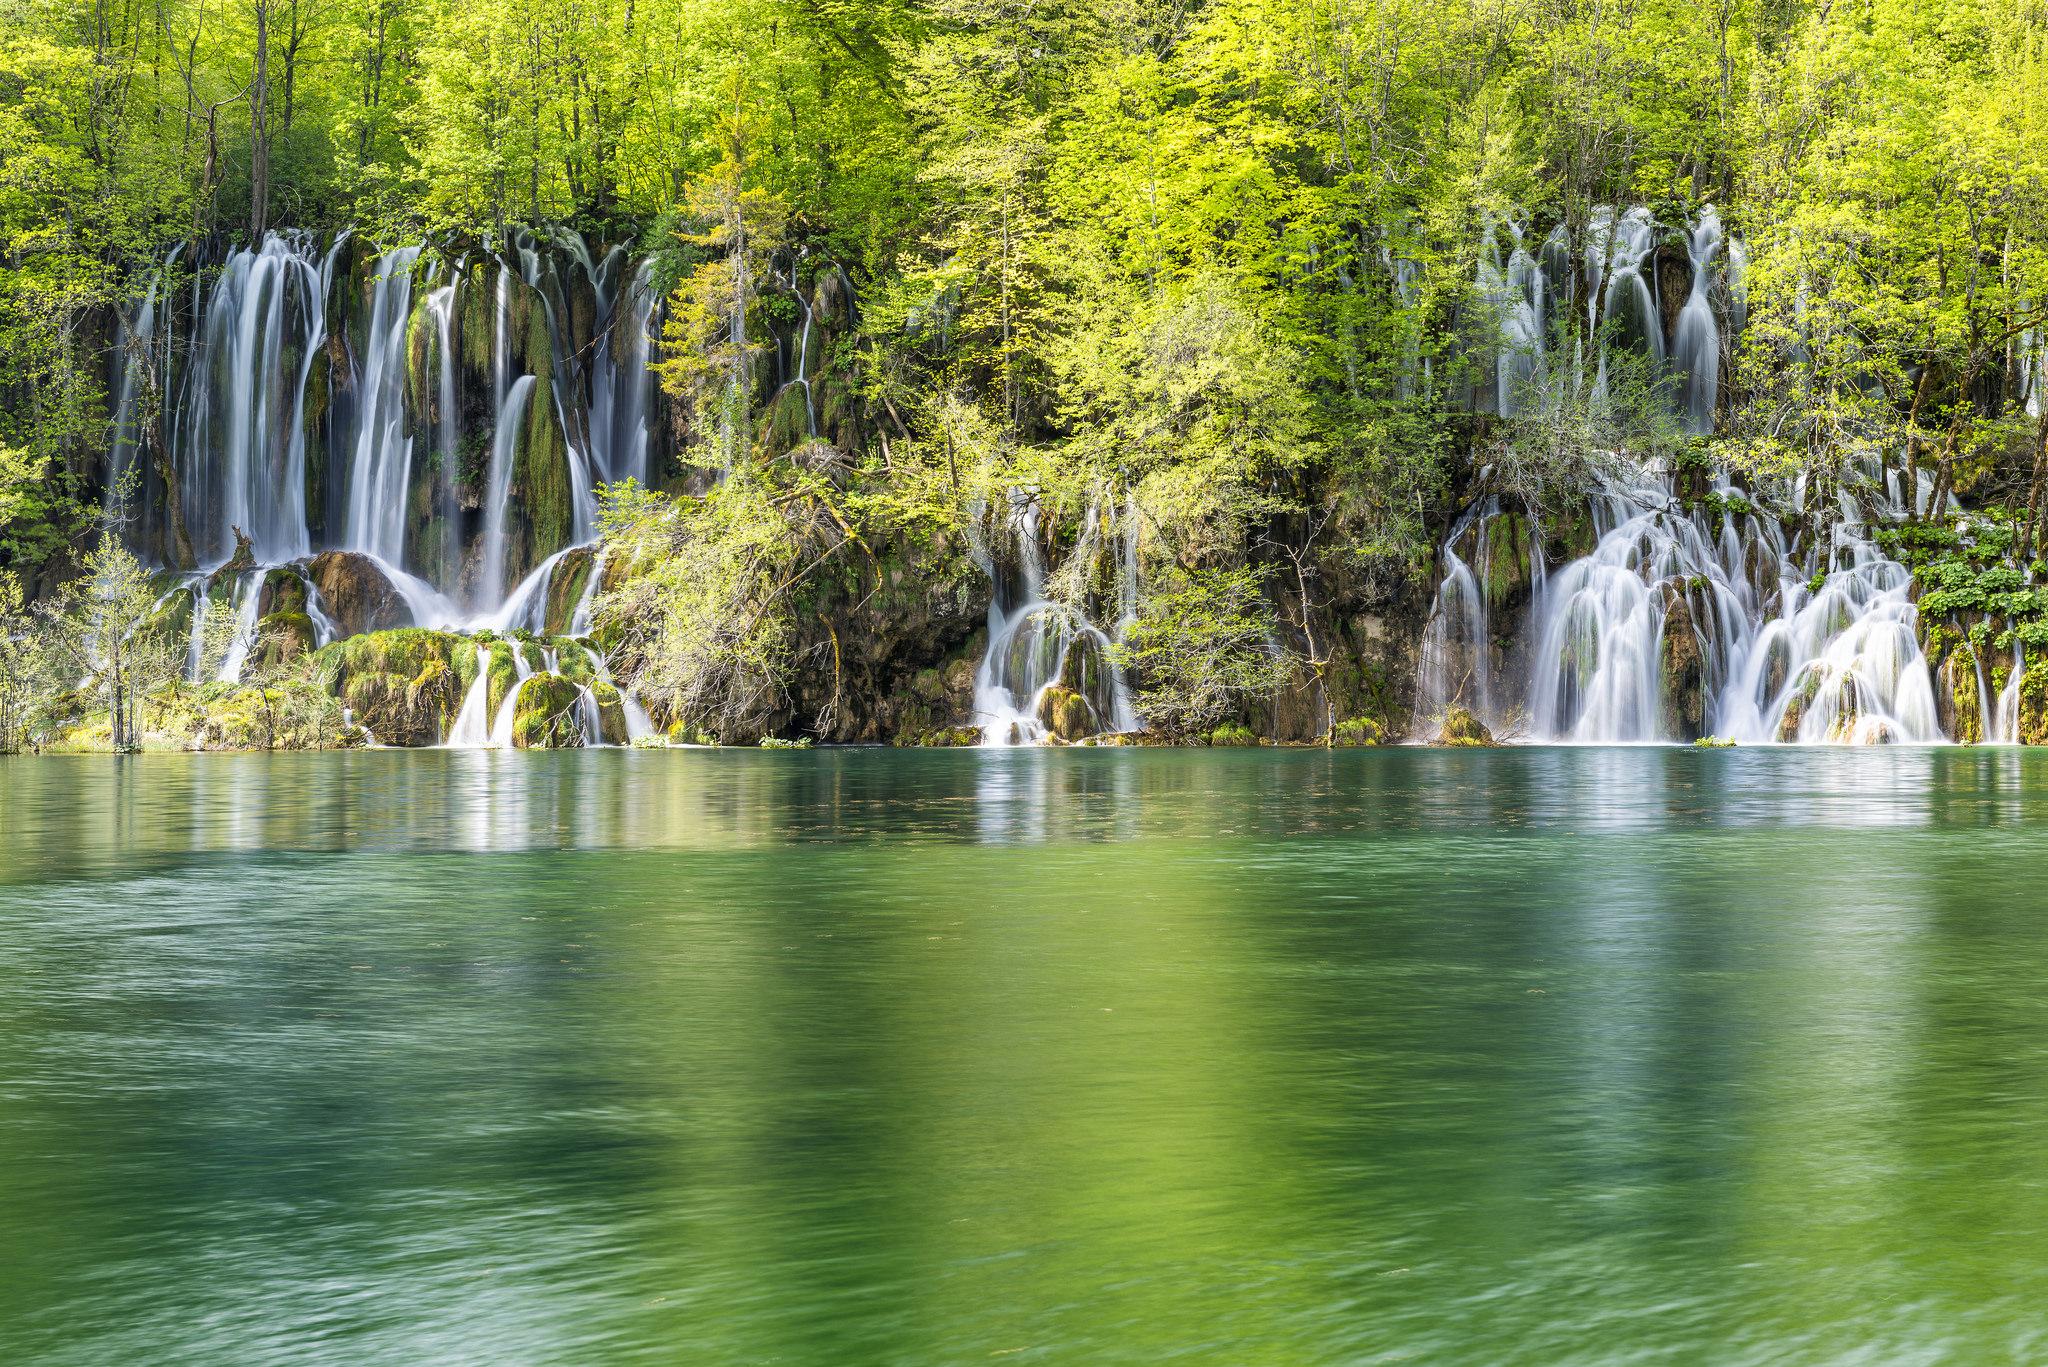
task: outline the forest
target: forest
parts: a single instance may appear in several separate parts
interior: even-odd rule
[[[524,746],[662,737],[730,743],[1470,739],[2048,740],[2048,573],[2040,563],[2048,421],[2048,2],[1961,0],[719,0],[0,0],[0,746],[438,744],[460,734]],[[231,279],[263,301],[276,317],[215,303]]]

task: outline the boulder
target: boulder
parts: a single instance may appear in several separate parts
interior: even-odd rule
[[[1055,683],[1042,691],[1037,708],[1037,719],[1051,738],[1070,743],[1095,733],[1101,729],[1097,724],[1094,711],[1087,699],[1073,689]]]
[[[1367,716],[1340,721],[1332,729],[1329,742],[1332,747],[1376,747],[1384,742],[1385,732],[1381,722]]]
[[[556,674],[543,672],[533,675],[521,684],[514,706],[512,744],[519,749],[577,748],[585,744],[580,722],[581,691],[576,684]]]
[[[365,555],[348,551],[327,551],[306,562],[307,577],[319,593],[326,612],[335,622],[338,635],[346,637],[401,628],[410,624],[410,612],[404,600],[375,561]]]
[[[1445,713],[1435,743],[1441,746],[1462,747],[1487,747],[1497,743],[1489,729],[1468,710],[1460,707],[1452,707]]]

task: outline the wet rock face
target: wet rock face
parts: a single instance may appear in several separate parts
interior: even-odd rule
[[[1686,741],[1696,740],[1705,734],[1707,696],[1706,657],[1701,645],[1699,621],[1689,597],[1679,585],[1668,583],[1663,586],[1665,612],[1664,633],[1659,646],[1661,729],[1668,738]]]
[[[582,694],[576,684],[556,674],[540,673],[528,678],[521,686],[515,704],[511,743],[516,749],[579,748],[584,742],[579,715]]]
[[[335,621],[338,635],[345,637],[403,627],[411,621],[406,604],[375,561],[357,552],[329,551],[316,556],[306,563],[307,577],[318,590],[325,610]]]

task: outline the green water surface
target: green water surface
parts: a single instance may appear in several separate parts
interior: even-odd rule
[[[2007,750],[1707,751],[1644,748],[1481,751],[372,753],[0,760],[0,1361],[11,1363],[1991,1363],[2048,1361],[2048,755]]]

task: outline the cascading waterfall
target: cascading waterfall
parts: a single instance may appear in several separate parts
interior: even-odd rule
[[[1091,732],[1135,730],[1140,723],[1110,651],[1111,639],[1075,608],[1047,596],[1047,565],[1039,537],[1039,510],[1037,497],[1025,491],[1011,492],[1002,525],[1009,534],[1014,559],[1007,564],[978,544],[976,556],[997,587],[989,607],[989,645],[976,675],[972,722],[981,729],[984,744],[996,746],[1042,742],[1054,732],[1042,713],[1053,688],[1066,688],[1083,699]],[[1082,567],[1093,559],[1100,510],[1093,510],[1071,560]],[[1132,548],[1131,614],[1135,616],[1135,552]]]
[[[343,544],[396,566],[404,559],[407,497],[411,479],[412,440],[406,429],[405,392],[407,374],[406,345],[413,268],[421,249],[411,246],[387,253],[378,260],[364,364],[357,432]]]
[[[446,748],[481,748],[489,744],[491,737],[491,719],[487,716],[492,657],[492,646],[480,642],[476,648],[476,675],[465,695],[456,720],[445,743]]]
[[[264,563],[276,563],[309,553],[310,543],[305,514],[305,448],[300,406],[310,368],[325,332],[325,296],[309,237],[271,233],[254,249],[233,252],[225,261],[203,310],[180,401],[169,428],[172,463],[181,473],[184,521],[201,564],[221,564],[235,551],[238,528]]]
[[[1688,430],[1698,435],[1713,431],[1720,365],[1720,331],[1708,296],[1714,266],[1722,248],[1722,231],[1717,212],[1708,205],[1687,238],[1692,277],[1690,293],[1677,319],[1672,352],[1673,373],[1681,383],[1680,409]]]
[[[1587,303],[1589,332],[1600,338],[1595,393],[1604,397],[1608,391],[1609,357],[1615,349],[1624,349],[1646,357],[1655,373],[1661,373],[1666,351],[1661,320],[1651,279],[1645,273],[1655,247],[1656,224],[1648,210],[1638,205],[1618,214],[1608,206],[1595,211],[1586,243],[1585,270],[1590,286]]]
[[[533,376],[525,375],[512,382],[499,399],[487,480],[483,542],[483,560],[477,582],[476,603],[501,604],[507,591],[505,518],[509,502],[512,464],[536,382]]]
[[[1918,644],[1910,572],[1883,554],[1868,534],[1864,515],[1903,516],[1895,488],[1862,471],[1860,499],[1839,491],[1830,507],[1811,506],[1804,482],[1791,491],[1789,512],[1830,531],[1816,540],[1787,536],[1788,520],[1766,514],[1723,479],[1708,499],[1685,503],[1669,475],[1646,469],[1634,483],[1604,489],[1591,500],[1592,550],[1552,570],[1543,563],[1541,536],[1530,537],[1526,621],[1493,621],[1487,594],[1496,581],[1492,532],[1507,511],[1496,497],[1481,498],[1455,523],[1441,553],[1442,577],[1422,645],[1416,721],[1424,729],[1449,706],[1465,707],[1497,728],[1544,740],[1619,742],[1686,740],[1709,734],[1746,742],[1859,743],[1942,740],[1930,670]],[[1580,258],[1588,287],[1584,321],[1598,339],[1594,394],[1605,395],[1614,358],[1626,352],[1656,381],[1669,379],[1682,424],[1696,434],[1714,428],[1723,341],[1746,322],[1746,253],[1709,205],[1685,234],[1691,284],[1667,345],[1653,271],[1658,225],[1644,208],[1595,210]],[[1571,243],[1560,226],[1532,258],[1513,224],[1489,232],[1478,284],[1501,328],[1492,350],[1498,412],[1514,415],[1518,391],[1550,370],[1543,319],[1568,275]],[[2017,692],[2008,684],[1986,733],[2016,732]],[[1518,670],[1496,665],[1494,642],[1511,638],[1523,643]]]
[[[1802,545],[1724,481],[1715,489],[1717,507],[1681,505],[1666,484],[1648,476],[1638,487],[1612,490],[1594,500],[1595,548],[1537,582],[1529,611],[1525,734],[1533,739],[1580,742],[1682,741],[1709,734],[1743,742],[1863,743],[1941,741],[1931,674],[1917,641],[1910,573],[1871,542],[1856,503],[1845,494],[1833,512],[1835,528],[1822,543]],[[1501,624],[1489,623],[1478,577],[1447,547],[1444,584],[1426,636],[1419,694],[1424,708],[1458,702],[1492,721],[1507,714],[1486,692],[1485,644]],[[1500,511],[1489,500],[1467,515],[1482,527]]]
[[[431,291],[425,302],[435,330],[436,370],[434,492],[439,539],[432,562],[444,583],[452,583],[456,576],[461,546],[458,493],[459,459],[459,404],[456,383],[455,336],[456,285],[450,282]]]
[[[147,560],[178,562],[184,553],[161,509],[170,491],[194,552],[165,596],[188,595],[193,607],[187,673],[199,677],[210,601],[232,593],[238,627],[225,664],[206,673],[236,678],[255,638],[265,571],[291,565],[303,581],[316,645],[341,635],[309,568],[315,552],[352,552],[360,561],[338,572],[381,578],[415,625],[472,630],[509,618],[539,634],[549,628],[550,578],[566,557],[557,550],[516,586],[507,582],[524,521],[515,520],[522,493],[517,457],[538,403],[536,376],[519,374],[528,335],[516,305],[539,308],[553,367],[548,399],[565,438],[568,549],[595,546],[597,479],[652,481],[654,378],[651,367],[661,302],[650,263],[614,246],[597,258],[576,234],[560,233],[542,243],[522,234],[499,260],[488,313],[492,430],[488,470],[463,470],[463,291],[493,288],[487,276],[473,284],[460,256],[426,276],[420,244],[396,247],[366,263],[361,313],[347,297],[358,286],[345,232],[321,250],[309,234],[275,231],[249,249],[174,248],[123,310],[108,367],[114,404],[105,476],[110,501],[125,483],[136,490],[129,540]],[[156,395],[162,395],[162,459],[142,459]],[[211,573],[237,552],[237,531],[248,539],[251,568],[228,578]],[[589,631],[596,574],[575,605],[572,630]],[[652,725],[628,698],[628,729]],[[579,331],[592,344],[582,348],[565,330],[572,311]],[[323,445],[325,475],[308,459],[315,439]],[[567,303],[566,281],[590,290]],[[175,271],[190,259],[190,290]]]
[[[655,319],[659,298],[652,281],[652,260],[638,266],[613,312],[615,337],[598,347],[592,375],[593,412],[609,416],[593,422],[596,464],[605,482],[635,481],[646,486],[650,475],[648,410],[654,384],[650,365],[655,336]]]

